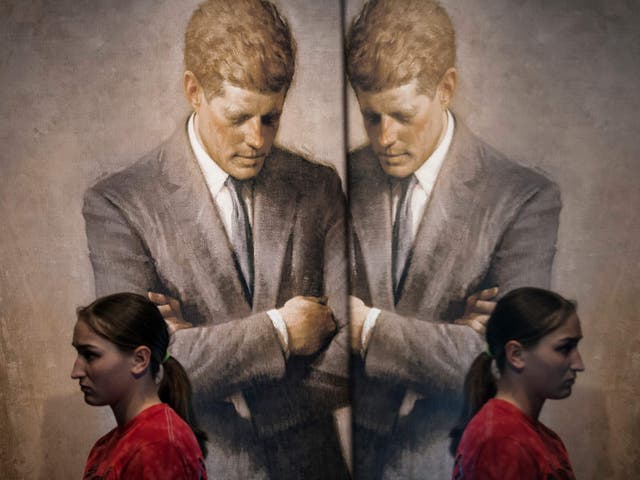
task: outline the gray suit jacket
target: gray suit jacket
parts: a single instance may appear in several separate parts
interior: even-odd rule
[[[331,170],[274,147],[255,183],[253,228],[255,277],[253,306],[246,300],[226,232],[188,142],[185,125],[168,140],[128,168],[97,183],[85,193],[84,215],[97,296],[120,291],[159,291],[180,299],[185,319],[193,323],[195,328],[177,331],[170,353],[188,370],[194,389],[196,413],[211,438],[207,466],[210,478],[265,478],[265,461],[262,440],[294,428],[299,429],[315,421],[331,422],[330,411],[347,400],[348,341],[346,316],[345,205],[338,176]],[[286,362],[267,310],[280,307],[295,295],[319,295],[329,295],[340,329],[328,347],[312,358],[292,357]],[[251,422],[241,418],[225,397],[242,390],[252,413]],[[308,438],[321,446],[322,439]]]
[[[447,450],[449,430],[453,427],[459,413],[463,379],[472,360],[483,348],[484,340],[470,328],[451,323],[463,314],[466,297],[481,289],[499,285],[501,295],[518,286],[532,285],[548,288],[554,254],[561,203],[557,186],[543,176],[510,161],[468,131],[461,122],[457,122],[452,144],[419,227],[401,296],[394,306],[391,269],[392,221],[390,217],[388,181],[371,149],[367,147],[352,154],[349,164],[349,194],[352,219],[352,292],[366,303],[382,310],[372,334],[364,362],[359,357],[354,360],[355,390],[353,396],[356,424],[381,435],[391,435],[384,468],[384,478],[451,478],[452,460]],[[423,395],[407,417],[398,418],[398,410],[408,387]],[[362,478],[374,477],[375,473],[368,472]]]

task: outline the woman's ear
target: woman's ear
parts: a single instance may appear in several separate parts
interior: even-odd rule
[[[505,345],[505,355],[507,364],[517,371],[521,371],[525,366],[526,362],[524,356],[525,350],[521,343],[516,340],[509,340]]]
[[[146,373],[150,363],[151,359],[151,352],[148,346],[138,346],[132,353],[132,363],[131,370],[132,374],[137,377],[141,376]]]

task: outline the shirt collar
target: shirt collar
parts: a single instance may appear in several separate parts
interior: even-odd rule
[[[223,187],[228,175],[211,157],[206,151],[200,142],[196,134],[195,127],[195,121],[196,113],[193,112],[188,121],[188,136],[191,147],[195,155],[201,170],[211,193],[215,197]]]
[[[451,145],[454,131],[454,117],[448,109],[447,112],[447,125],[445,133],[439,145],[427,159],[414,173],[420,185],[425,192],[429,193],[433,188],[442,165]]]

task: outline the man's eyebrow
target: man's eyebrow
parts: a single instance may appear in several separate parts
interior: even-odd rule
[[[241,108],[233,106],[226,106],[225,108],[224,106],[224,111],[225,115],[231,116],[235,116],[250,115],[250,113]]]
[[[417,112],[417,108],[415,107],[409,107],[405,108],[400,108],[395,110],[391,112],[391,115],[412,116],[414,116]]]

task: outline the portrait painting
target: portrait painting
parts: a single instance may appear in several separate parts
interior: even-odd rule
[[[400,185],[410,154],[384,146],[384,121],[411,146],[424,144],[423,126],[395,114],[424,93],[416,86],[380,97],[410,66],[389,62],[384,71],[365,64],[381,50],[398,59],[410,48],[393,42],[417,22],[398,13],[387,25],[392,34],[375,45],[358,21],[365,0],[272,0],[270,38],[285,38],[276,49],[257,33],[265,22],[241,5],[205,14],[226,24],[214,73],[226,68],[218,80],[205,79],[185,51],[203,42],[192,25],[200,1],[6,1],[0,5],[2,76],[0,234],[0,477],[10,479],[80,478],[92,444],[117,424],[108,409],[87,406],[72,371],[76,354],[71,342],[78,308],[103,295],[129,290],[149,297],[175,328],[170,353],[184,364],[194,386],[196,411],[209,435],[208,478],[368,478],[370,469],[382,478],[450,478],[453,459],[446,449],[460,408],[461,384],[471,359],[486,347],[468,306],[480,298],[492,303],[514,288],[528,285],[551,289],[576,303],[582,324],[580,351],[585,365],[568,400],[547,402],[540,419],[562,437],[577,479],[632,479],[640,461],[640,334],[634,324],[640,310],[640,186],[640,150],[635,117],[639,107],[640,6],[628,1],[440,0],[451,21],[453,73],[432,98],[444,102],[437,116],[421,103],[429,122],[444,119],[441,136],[450,143],[422,204],[404,202],[416,184]],[[226,196],[220,201],[203,161],[230,147],[240,131],[250,152],[230,155],[217,188]],[[318,330],[298,337],[292,312],[313,317]],[[401,226],[405,209],[419,209],[419,219]],[[255,72],[243,59],[268,57]],[[408,247],[399,240],[403,227],[414,240]],[[215,125],[218,104],[229,123]],[[259,139],[248,141],[254,119]],[[380,119],[389,104],[392,120]]]

